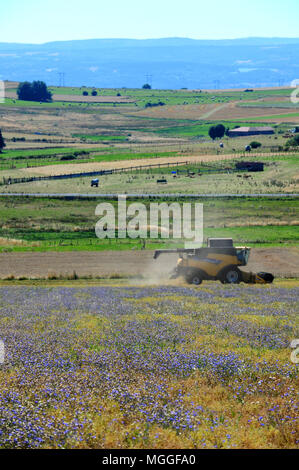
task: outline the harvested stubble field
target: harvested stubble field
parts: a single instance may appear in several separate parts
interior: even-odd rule
[[[244,119],[249,120],[258,117],[262,118],[265,116],[273,115],[274,120],[280,121],[280,115],[291,113],[290,107],[269,107],[259,106],[257,101],[255,107],[243,107],[238,106],[238,103],[216,104],[202,104],[198,105],[194,104],[173,106],[153,107],[142,110],[134,110],[129,113],[132,115],[154,118],[178,119],[178,115],[182,119],[208,119],[216,121],[235,119]]]
[[[28,252],[0,253],[0,279],[11,278],[31,278],[42,279],[63,277],[68,278],[75,272],[79,278],[89,277],[94,278],[125,278],[140,279],[144,282],[162,283],[169,282],[169,273],[175,267],[177,260],[177,254],[165,255],[157,260],[153,260],[153,250],[137,250],[111,251],[104,251],[77,251],[59,252],[55,251],[45,252]],[[279,277],[299,277],[299,251],[297,247],[289,248],[273,247],[269,248],[253,248],[250,258],[249,265],[241,269],[247,271],[258,272],[262,271],[270,272]]]
[[[127,160],[94,162],[78,164],[71,164],[44,166],[46,167],[26,168],[23,170],[24,174],[45,176],[72,173],[91,172],[93,171],[108,170],[120,168],[130,168],[133,166],[142,166],[152,164],[175,164],[179,162],[191,160],[194,162],[203,162],[229,160],[237,157],[235,154],[210,155],[194,155],[190,156],[184,153],[184,156],[174,157],[156,157],[143,159],[139,157],[138,161]]]
[[[79,283],[76,288],[65,285],[5,286],[0,287],[0,315],[1,337],[5,344],[6,356],[1,369],[0,393],[2,429],[0,443],[1,448],[184,448],[298,448],[298,420],[297,395],[298,365],[291,362],[289,343],[298,336],[298,281],[281,281],[271,286],[221,286],[210,282],[197,289],[181,286],[90,285]]]
[[[120,110],[116,107],[109,109],[101,107],[94,109],[82,104],[81,109],[78,104],[76,109],[56,108],[46,108],[0,107],[1,128],[4,138],[10,139],[14,137],[27,139],[22,143],[7,141],[8,149],[31,147],[30,142],[34,134],[36,140],[45,139],[55,145],[55,141],[60,140],[61,144],[76,143],[83,147],[90,148],[90,141],[86,142],[79,138],[74,139],[72,135],[89,135],[93,137],[109,135],[119,135],[128,139],[133,146],[139,147],[145,144],[156,142],[160,144],[179,144],[183,140],[170,136],[159,136],[147,131],[155,130],[165,126],[172,126],[178,122],[165,119],[163,121],[150,119],[144,120],[128,114],[128,109],[124,108]],[[118,143],[110,143],[111,148]],[[45,142],[46,147],[50,144]]]
[[[48,194],[61,193],[95,194],[124,193],[136,194],[155,193],[164,193],[227,194],[263,194],[288,193],[299,194],[299,173],[297,169],[297,156],[289,154],[274,155],[270,154],[264,154],[248,157],[252,161],[262,161],[264,165],[264,171],[247,173],[226,171],[217,173],[217,167],[234,168],[236,162],[249,159],[240,155],[237,159],[235,154],[209,155],[183,155],[179,157],[170,156],[154,158],[123,160],[116,160],[122,156],[110,155],[110,162],[104,155],[102,162],[100,155],[97,162],[66,164],[62,162],[58,165],[39,166],[34,168],[2,172],[3,176],[7,177],[15,174],[16,177],[45,176],[93,171],[98,171],[122,168],[129,170],[111,175],[99,176],[100,183],[99,188],[90,186],[91,177],[84,177],[59,180],[44,180],[0,186],[0,193],[44,193]],[[169,164],[169,166],[130,171],[130,167],[150,165]],[[167,184],[156,183],[161,178],[166,178]],[[190,162],[186,165],[175,166],[176,162],[182,163],[186,161]],[[213,169],[215,173],[204,173],[208,169]],[[188,171],[194,173],[192,177],[188,176]],[[177,174],[171,174],[173,170]]]

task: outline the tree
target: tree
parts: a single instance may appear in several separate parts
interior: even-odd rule
[[[216,137],[221,138],[225,135],[225,130],[226,130],[224,125],[223,124],[219,124],[217,125],[216,126],[216,135],[217,133]]]
[[[19,84],[17,91],[18,99],[27,101],[31,101],[48,102],[52,101],[52,93],[48,89],[46,83],[42,81],[34,81],[31,83],[26,81]]]
[[[296,137],[290,139],[286,142],[286,146],[289,147],[295,147],[299,146],[299,135],[294,136]]]
[[[97,96],[97,91],[96,90],[92,90],[91,95],[93,96]]]
[[[2,135],[1,128],[0,130],[0,152],[1,154],[3,149],[6,145],[4,139]]]
[[[216,126],[212,126],[210,127],[208,132],[211,139],[214,140],[215,140],[216,136]]]
[[[31,100],[32,88],[31,83],[26,81],[21,83],[20,83],[17,90],[18,99],[28,101],[26,100]]]
[[[52,94],[48,89],[46,83],[42,81],[33,81],[32,85],[33,97],[33,101],[38,101],[47,102],[52,101]]]
[[[225,132],[225,127],[221,124],[219,124],[215,126],[211,126],[209,130],[209,136],[210,136],[212,140],[215,140],[217,138],[221,138],[224,136]]]
[[[88,96],[88,91],[83,91],[82,95],[84,96]]]
[[[151,85],[147,83],[143,85],[142,88],[145,89],[151,89]]]

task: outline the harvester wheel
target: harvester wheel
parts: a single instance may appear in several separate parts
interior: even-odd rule
[[[221,273],[220,280],[223,284],[229,283],[230,284],[239,284],[242,279],[242,275],[240,270],[235,266],[229,266]]]
[[[186,281],[190,284],[199,285],[202,283],[203,277],[202,273],[199,271],[191,271],[193,272],[188,272],[186,276],[185,277]]]

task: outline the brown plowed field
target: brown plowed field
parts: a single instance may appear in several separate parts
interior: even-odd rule
[[[32,277],[46,277],[50,274],[72,274],[74,270],[80,276],[90,275],[95,276],[127,275],[146,278],[150,281],[168,279],[168,273],[175,265],[177,258],[177,254],[164,255],[153,261],[153,251],[135,251],[97,251],[75,252],[30,252],[0,253],[0,279],[10,275]],[[263,271],[271,272],[275,275],[284,277],[293,276],[299,276],[299,248],[285,248],[273,247],[271,248],[252,248],[249,266],[243,269],[254,272]]]

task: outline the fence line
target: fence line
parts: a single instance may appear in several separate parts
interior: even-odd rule
[[[82,177],[88,177],[106,175],[125,172],[132,171],[140,171],[144,169],[166,167],[172,167],[191,164],[191,161],[183,161],[179,162],[174,162],[160,163],[145,165],[141,165],[121,168],[117,168],[109,170],[101,170],[90,172],[72,173],[68,174],[56,175],[41,176],[16,178],[3,178],[2,185],[10,184],[25,183],[29,182],[46,180],[65,179],[75,178]]]
[[[188,165],[198,163],[207,163],[198,161],[193,163],[191,159],[186,161],[172,162],[133,166],[129,167],[120,168],[116,168],[109,170],[101,170],[90,172],[85,172],[65,174],[59,175],[37,176],[32,177],[12,178],[10,177],[6,178],[4,177],[1,185],[24,183],[44,180],[67,179],[82,177],[88,177],[106,175],[131,171],[141,171],[145,169],[167,167],[172,167],[184,165]],[[251,157],[259,156],[266,157],[274,155],[266,151],[265,153],[260,152],[254,155],[247,153],[248,157],[253,156]],[[227,160],[227,154],[218,154],[217,159],[222,161]],[[244,152],[242,153],[238,153],[231,155],[236,158],[245,156],[247,154]],[[274,154],[277,156],[287,156],[291,154],[284,152],[278,152]],[[217,172],[221,172],[221,169],[217,169]]]

